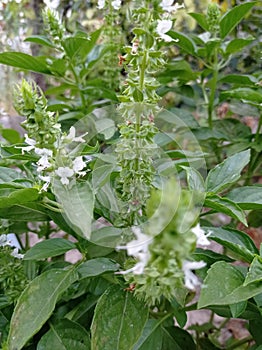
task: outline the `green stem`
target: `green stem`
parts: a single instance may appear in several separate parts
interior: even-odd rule
[[[210,82],[211,84],[211,88],[209,97],[208,110],[208,124],[211,130],[213,127],[213,114],[215,97],[216,89],[217,88],[218,74],[219,69],[218,66],[218,59],[217,50],[215,50],[214,54],[213,73],[213,77]]]
[[[227,347],[226,350],[230,350],[237,349],[242,345],[249,342],[249,341],[253,340],[253,338],[251,335],[245,338],[241,339],[233,344]]]
[[[26,232],[25,237],[25,247],[24,248],[26,251],[29,250],[30,246],[30,243],[29,234],[30,233]]]
[[[258,143],[259,141],[260,131],[262,124],[262,114],[261,112],[259,119],[258,125],[255,136],[255,142]]]
[[[142,92],[143,92],[144,86],[145,75],[147,64],[148,56],[147,58],[148,54],[147,56],[147,50],[145,50],[144,53],[140,67],[140,72],[139,87],[141,91]]]
[[[136,154],[136,158],[134,166],[136,172],[139,172],[140,164],[140,157],[141,137],[139,136],[142,118],[141,113],[139,108],[137,112],[136,110],[136,124],[135,128],[136,128],[135,142]],[[145,77],[147,65],[147,52],[145,49],[142,59],[141,64],[139,68],[140,73],[139,78],[139,88],[143,94]],[[134,224],[136,220],[136,213],[134,213],[132,220]],[[136,181],[136,177],[134,180]]]
[[[79,79],[79,76],[78,76],[72,63],[71,64],[71,61],[69,65],[75,79],[75,81],[77,85],[80,95],[80,96],[82,103],[82,108],[84,111],[86,104],[86,102],[85,97],[81,89],[81,83]]]

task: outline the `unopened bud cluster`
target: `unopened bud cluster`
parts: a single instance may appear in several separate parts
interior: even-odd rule
[[[47,9],[43,11],[42,15],[46,33],[50,37],[51,41],[55,44],[57,48],[61,47],[61,43],[64,38],[64,33],[65,35],[66,30],[64,26],[61,21],[57,12],[48,8]]]
[[[216,37],[217,33],[219,33],[219,22],[221,15],[220,9],[216,3],[212,3],[208,5],[206,19],[207,17],[208,29],[212,36]]]
[[[76,176],[83,176],[87,173],[83,170],[86,166],[82,156],[74,156],[72,160],[67,151],[67,145],[74,143],[82,143],[86,142],[83,138],[86,134],[77,137],[75,127],[71,127],[68,134],[62,134],[61,130],[61,126],[58,122],[58,116],[47,110],[47,101],[41,89],[34,83],[29,83],[23,79],[21,86],[16,88],[15,93],[15,107],[20,114],[27,118],[22,125],[29,132],[25,136],[25,143],[28,145],[21,147],[16,147],[21,149],[22,153],[33,151],[39,158],[36,164],[36,170],[39,180],[44,183],[41,189],[43,191],[47,190],[53,176],[58,176],[63,185],[69,185],[70,181]]]
[[[43,93],[37,86],[34,82],[28,82],[25,80],[23,80],[21,86],[17,87],[14,93],[14,106],[20,115],[25,116],[26,120],[21,125],[26,129],[29,138],[33,138],[36,142],[35,146],[39,148],[45,148],[55,150],[55,142],[60,134],[60,125],[58,122],[58,116],[54,113],[47,110],[47,101]]]

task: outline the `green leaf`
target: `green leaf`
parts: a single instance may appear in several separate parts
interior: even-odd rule
[[[31,248],[31,249],[27,251],[24,257],[24,260],[39,260],[51,257],[53,257],[61,255],[72,249],[76,248],[75,244],[65,239],[61,238],[51,238],[53,239],[48,239],[38,243]]]
[[[243,139],[248,138],[251,136],[251,131],[249,127],[242,122],[238,120],[230,118],[225,118],[227,119],[218,120],[214,121],[213,125],[213,129],[217,132],[221,133],[225,136],[228,141],[236,143],[237,143],[238,146],[240,142],[243,142]]]
[[[161,95],[161,96],[165,95],[168,91],[172,91],[176,92],[181,95],[188,93],[193,97],[194,95],[194,91],[191,86],[185,84],[185,82],[189,82],[197,78],[199,75],[198,73],[193,71],[190,65],[187,61],[180,59],[168,63],[164,71],[159,74],[158,77],[160,82],[164,86],[160,86],[157,90],[157,93]],[[178,81],[183,82],[177,86],[166,86],[167,82],[168,83],[174,80],[174,75]],[[180,112],[186,112],[185,110]],[[178,110],[178,108],[174,108]],[[192,90],[187,90],[190,89]]]
[[[255,38],[251,37],[249,38],[244,39],[240,38],[237,38],[229,41],[226,47],[226,54],[229,55],[240,51],[245,47],[251,43],[251,42],[255,40]]]
[[[247,14],[250,9],[258,3],[256,1],[250,2],[246,2],[237,6],[234,7],[223,15],[220,21],[220,34],[222,39],[224,39],[237,25]]]
[[[165,350],[194,350],[196,349],[196,345],[191,335],[186,331],[178,327],[164,327],[166,328],[162,328],[163,336],[163,344],[162,349]]]
[[[211,233],[210,238],[220,244],[229,249],[235,253],[245,261],[251,263],[254,257],[254,254],[258,254],[258,250],[254,244],[252,240],[248,235],[241,231],[235,230],[229,228],[213,227],[206,227],[203,229],[207,232]]]
[[[92,173],[92,185],[94,189],[95,192],[100,188],[104,186],[107,181],[109,181],[111,175],[115,167],[115,165],[113,164],[106,164],[99,166],[95,167]]]
[[[11,320],[9,333],[7,343],[9,350],[21,350],[26,343],[32,336],[38,332],[51,315],[54,309],[59,296],[77,279],[77,274],[72,269],[65,271],[58,269],[53,269],[48,271],[47,271],[34,279],[25,289],[18,300]]]
[[[143,302],[135,298],[132,293],[125,291],[118,285],[113,285],[105,291],[99,300],[96,307],[91,329],[92,338],[91,345],[92,350],[131,350],[141,335],[148,316],[148,311]]]
[[[42,337],[37,346],[37,350],[46,350],[50,349],[55,350],[91,350],[90,336],[83,326],[77,323],[71,321],[67,319],[63,319],[57,324],[51,324],[51,329]]]
[[[91,53],[91,52],[96,46],[97,41],[101,33],[102,29],[103,28],[99,28],[99,29],[95,31],[92,33],[91,34],[88,39],[89,39],[89,45],[84,45],[82,49],[81,47],[80,53],[80,56],[85,59],[88,54]]]
[[[249,322],[249,326],[248,329],[253,338],[257,346],[252,350],[262,350],[262,331],[261,333],[262,325],[262,317],[259,318],[261,319],[252,320]]]
[[[236,202],[241,208],[249,210],[252,209],[262,209],[262,186],[242,186],[244,187],[236,188],[234,189],[227,194],[227,198],[228,198],[232,201]]]
[[[103,135],[105,140],[108,140],[113,137],[116,130],[115,124],[113,120],[108,118],[104,118],[95,121],[95,126],[98,134],[102,134]]]
[[[229,83],[237,85],[251,86],[254,87],[257,82],[257,80],[254,76],[250,75],[233,74],[229,74],[221,78],[219,81],[223,83]],[[234,120],[236,119],[232,119],[230,120]],[[227,120],[226,118],[225,120]]]
[[[162,350],[162,331],[160,325],[162,321],[155,320],[153,319],[149,319],[146,324],[140,337],[132,350],[147,350],[151,349],[158,350]]]
[[[225,214],[240,221],[241,222],[246,226],[248,226],[247,223],[244,212],[242,210],[237,204],[230,200],[226,198],[222,198],[217,195],[210,195],[206,197],[204,204],[204,206],[214,209],[216,212],[220,212]]]
[[[189,15],[196,20],[199,25],[203,29],[208,32],[209,30],[209,26],[206,19],[206,15],[205,15],[201,13],[188,13],[188,15]]]
[[[199,261],[203,260],[209,266],[218,261],[222,261],[231,262],[234,260],[223,254],[220,254],[208,249],[196,248],[196,249],[192,255],[193,259],[197,261]]]
[[[13,129],[6,128],[1,130],[0,131],[0,132],[3,138],[9,142],[9,143],[14,144],[21,143],[22,141],[21,137],[18,131],[17,131]]]
[[[120,244],[122,233],[122,229],[114,227],[115,226],[106,226],[108,227],[103,227],[97,230],[93,231],[92,232],[90,240],[94,243],[100,246],[111,247],[115,247]]]
[[[119,269],[119,265],[117,263],[110,259],[106,258],[95,258],[97,259],[92,259],[82,263],[78,268],[77,271],[80,275],[80,280],[88,277],[92,277],[100,275],[109,272],[113,272],[118,270]]]
[[[92,49],[92,46],[88,38],[78,37],[70,37],[63,40],[62,44],[68,57],[71,59],[75,56],[77,56],[82,48],[82,50],[85,49],[88,53],[89,48]]]
[[[247,304],[246,308],[241,315],[241,318],[244,319],[251,320],[253,319],[257,319],[261,317],[261,313],[259,312],[259,308],[252,302],[247,302]],[[219,306],[212,306],[208,308],[210,309],[216,313],[218,315],[222,317],[229,318],[233,317],[232,316],[232,313],[230,309],[229,305],[223,305]]]
[[[172,309],[175,318],[179,326],[182,328],[186,325],[187,319],[187,314],[184,308],[179,304],[175,298],[173,298],[172,302],[171,300],[171,304],[173,311]]]
[[[231,304],[229,305],[231,313],[233,318],[237,318],[241,315],[242,315],[245,310],[247,305],[247,301],[245,300],[246,301],[237,302],[239,303]]]
[[[243,284],[244,277],[238,269],[231,265],[223,261],[221,261],[213,264],[209,270],[208,269],[207,275],[203,283],[204,287],[201,290],[200,297],[198,303],[198,308],[202,308],[211,305],[215,305],[228,304],[224,302],[225,298],[230,294],[237,288]],[[236,298],[232,303],[237,303],[239,300]]]
[[[224,305],[238,303],[242,302],[254,297],[259,294],[262,293],[262,283],[260,282],[256,282],[245,285],[247,286],[241,285],[235,289],[221,300],[218,300],[217,304],[222,305]]]
[[[51,62],[49,66],[48,64],[48,67],[53,75],[59,76],[60,77],[64,77],[65,73],[67,69],[67,61],[63,58],[59,58],[61,59],[52,59],[52,64]],[[65,104],[64,107],[65,108],[66,108]]]
[[[10,183],[18,179],[23,179],[24,177],[24,175],[20,172],[16,171],[16,170],[5,167],[0,167],[0,184],[5,183]]]
[[[53,182],[52,190],[55,195],[57,200],[62,206],[65,219],[69,226],[73,228],[78,234],[88,239],[90,238],[91,232],[91,224],[93,216],[94,201],[94,197],[93,192],[91,187],[87,181],[83,182],[77,182],[69,186],[64,186],[59,179]]]
[[[262,257],[258,256],[255,256],[250,266],[243,285],[245,286],[251,283],[256,282],[261,282],[262,280]]]
[[[260,104],[262,103],[262,95],[260,91],[258,90],[254,90],[250,88],[246,88],[242,87],[244,88],[238,88],[221,92],[220,96],[220,100],[222,101],[229,98],[233,98],[241,100],[243,103],[247,103],[251,102],[255,103]]]
[[[193,40],[188,36],[180,32],[174,31],[172,31],[172,30],[168,32],[168,35],[174,39],[178,39],[180,41],[176,42],[175,41],[175,45],[179,47],[186,52],[194,56],[196,55],[196,46]]]
[[[87,295],[87,297],[79,303],[71,310],[65,315],[66,318],[73,321],[78,322],[82,324],[82,319],[87,319],[85,318],[89,313],[92,308],[93,310],[93,308],[97,302],[99,296],[95,295]]]
[[[210,128],[206,127],[200,127],[198,128],[194,128],[191,130],[196,138],[201,141],[206,141],[211,139],[220,140],[226,140],[227,138],[223,133],[215,130],[211,130]]]
[[[45,36],[41,35],[33,35],[28,37],[23,41],[26,42],[31,42],[41,45],[51,47],[55,47],[51,41]]]
[[[171,108],[169,111],[163,110],[158,114],[156,122],[160,119],[162,119],[172,125],[175,125],[176,127],[181,126],[187,126],[191,128],[196,128],[200,126],[192,114],[188,111],[177,108]]]
[[[51,72],[47,66],[43,58],[39,57],[34,57],[24,53],[18,52],[3,52],[5,53],[0,53],[0,63],[6,65],[11,66],[25,70],[46,74],[51,74]]]
[[[14,205],[19,205],[35,201],[39,198],[39,192],[37,189],[33,188],[24,188],[20,189],[0,189],[0,208],[5,208],[10,207]]]
[[[206,191],[205,186],[205,184],[203,178],[199,172],[195,169],[192,167],[181,166],[181,168],[182,168],[186,171],[187,179],[188,186],[190,190],[204,192]]]
[[[21,149],[16,148],[18,147],[22,147],[26,146],[22,143],[17,144],[8,146],[4,145],[0,146],[1,158],[4,159],[12,159],[27,160],[35,162],[39,159],[39,157],[32,154],[26,153],[22,154]]]
[[[229,157],[221,163],[216,166],[215,168],[211,169],[207,177],[206,181],[207,191],[212,192],[220,192],[229,185],[235,182],[240,178],[242,169],[248,164],[250,157],[250,149],[245,151],[241,152]]]
[[[49,217],[44,210],[42,206],[36,203],[25,203],[22,205],[15,205],[11,207],[5,208],[0,209],[0,218],[11,219],[9,220],[19,221],[26,221],[24,222],[33,221],[48,221]]]
[[[66,52],[67,56],[71,59],[77,56],[79,56],[81,61],[82,60],[86,60],[87,56],[94,47],[100,35],[102,29],[98,29],[89,36],[91,37],[76,36],[67,38],[63,40],[62,44]]]

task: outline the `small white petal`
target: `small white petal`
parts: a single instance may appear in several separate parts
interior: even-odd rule
[[[206,264],[204,261],[195,262],[197,261],[189,261],[185,260],[183,263],[183,265],[182,269],[184,273],[185,279],[185,283],[184,281],[186,288],[187,288],[191,290],[195,290],[195,287],[199,285],[200,285],[200,283],[197,277],[192,271],[193,270],[199,269],[207,265]]]
[[[83,160],[82,156],[78,156],[78,158],[77,156],[73,162],[73,168],[74,172],[79,174],[80,171],[84,168],[85,168],[86,165],[84,161]]]
[[[99,9],[103,9],[105,6],[105,0],[98,0],[98,3],[97,8]]]
[[[67,185],[69,184],[69,178],[73,176],[74,175],[74,171],[71,168],[67,167],[59,167],[55,172],[60,178],[62,184]]]
[[[36,145],[36,141],[35,140],[28,137],[28,134],[25,134],[25,143],[26,143],[31,146],[35,146]]]
[[[60,1],[60,0],[44,0],[44,2],[48,8],[56,10],[59,5]]]
[[[19,254],[18,252],[18,248],[15,248],[11,254],[12,256],[16,258],[21,259],[24,257],[24,254]]]
[[[46,192],[51,182],[51,177],[49,176],[43,176],[39,175],[39,178],[43,181],[45,182],[40,191],[44,191]]]
[[[167,42],[175,41],[174,39],[169,36],[170,35],[164,34],[166,33],[172,29],[173,24],[172,20],[164,19],[166,20],[158,20],[158,22],[156,30],[157,33],[161,39]]]
[[[183,8],[184,8],[184,4],[180,5],[176,3],[173,6],[174,1],[172,0],[162,0],[160,4],[160,5],[164,11],[166,11],[170,13],[172,12],[176,12],[178,9]]]
[[[132,272],[135,274],[142,274],[150,258],[150,254],[148,248],[151,242],[152,242],[152,238],[142,233],[140,227],[134,226],[133,225],[132,230],[135,235],[137,239],[133,240],[130,242],[125,246],[119,246],[115,248],[120,249],[126,249],[129,256],[132,256],[139,260],[138,261],[136,265],[132,268],[126,271],[121,272],[122,274],[126,274],[130,272]]]
[[[87,162],[89,162],[93,160],[93,157],[89,155],[85,155],[84,158],[86,161]]]
[[[81,143],[87,142],[82,138],[88,134],[88,132],[87,132],[81,136],[77,137],[76,136],[76,131],[75,127],[72,126],[69,130],[69,131],[68,135],[62,138],[62,139],[72,142],[83,142]]]
[[[49,149],[45,148],[35,148],[35,153],[42,156],[52,157],[53,153],[53,151]]]
[[[9,245],[7,246],[11,246],[11,241],[9,241],[7,236],[6,234],[2,234],[1,236],[0,234],[0,246],[1,246],[3,247]]]
[[[35,149],[35,147],[36,141],[30,138],[29,138],[27,134],[25,134],[25,140],[24,142],[30,146],[21,147],[17,146],[15,146],[15,148],[20,149],[21,149],[23,155],[25,151],[26,152],[30,152],[30,151]]]
[[[49,161],[47,156],[45,155],[43,156],[38,160],[37,164],[38,166],[37,171],[40,172],[50,167],[51,165],[51,163]]]
[[[200,245],[205,246],[210,244],[209,240],[206,238],[211,234],[205,235],[205,231],[201,229],[200,224],[199,226],[199,222],[195,227],[190,230],[196,235],[197,239],[197,244]]]
[[[143,274],[144,269],[145,265],[141,262],[139,262],[131,268],[127,270],[123,271],[116,272],[116,274],[120,274],[124,275],[128,274],[132,272],[133,274],[138,275]]]
[[[113,2],[111,3],[113,7],[115,10],[119,10],[121,6],[121,0],[113,0],[115,1],[111,1]]]

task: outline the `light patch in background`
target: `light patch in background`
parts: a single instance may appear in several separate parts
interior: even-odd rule
[[[59,7],[60,1],[61,0],[43,0],[44,4],[51,9],[57,9],[58,5]]]

